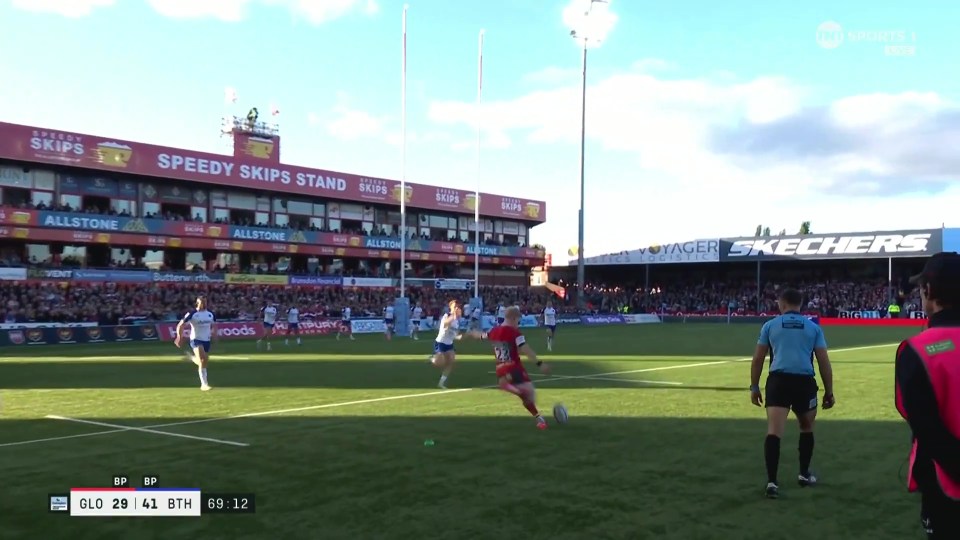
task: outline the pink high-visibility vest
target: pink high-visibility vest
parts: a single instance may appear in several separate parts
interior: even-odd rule
[[[950,327],[936,327],[925,330],[920,334],[901,343],[898,354],[909,345],[918,354],[927,373],[937,402],[940,416],[949,432],[960,441],[960,328]],[[954,500],[960,501],[960,478],[951,477],[934,459],[934,469],[939,486],[945,495]],[[913,472],[917,451],[917,442],[915,439],[911,448],[908,471],[908,490],[912,492],[917,491],[918,486],[913,476]],[[909,420],[903,402],[899,383],[896,387],[896,406],[904,420]]]

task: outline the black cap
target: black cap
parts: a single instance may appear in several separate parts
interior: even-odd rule
[[[960,282],[960,255],[955,252],[942,252],[934,255],[928,260],[922,272],[910,278],[910,283],[914,285],[931,284],[935,289],[943,287],[948,288],[956,287]]]

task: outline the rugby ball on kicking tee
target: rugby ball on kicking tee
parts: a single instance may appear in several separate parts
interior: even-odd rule
[[[561,404],[556,404],[553,408],[553,415],[557,422],[561,424],[567,423],[568,419],[568,412],[565,406]]]

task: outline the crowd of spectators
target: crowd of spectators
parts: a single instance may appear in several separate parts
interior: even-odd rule
[[[350,307],[355,316],[380,316],[384,307],[392,303],[398,292],[393,288],[288,287],[199,283],[153,284],[104,284],[0,281],[4,322],[96,322],[106,325],[139,319],[162,321],[175,320],[191,307],[199,294],[205,295],[220,320],[248,320],[256,318],[261,308],[269,301],[283,308],[295,306],[305,315],[313,317],[338,317],[344,307]],[[776,299],[782,284],[764,283],[758,299],[755,282],[678,282],[646,289],[589,285],[585,288],[586,312],[666,313],[705,314],[776,312]],[[805,310],[835,317],[838,311],[885,310],[890,302],[890,290],[885,282],[837,282],[792,282],[805,296]],[[542,287],[480,287],[487,313],[499,305],[518,305],[524,313],[540,313],[549,300],[562,313],[576,313],[576,290],[568,287],[566,297],[562,298]],[[451,298],[468,302],[473,291],[442,291],[427,287],[407,287],[411,305],[421,304],[428,316],[437,316]],[[898,298],[902,311],[919,310],[919,299],[907,294]]]
[[[257,317],[261,308],[268,302],[274,303],[282,309],[295,306],[306,317],[339,317],[344,307],[350,307],[355,316],[381,316],[383,308],[394,301],[397,291],[391,288],[280,287],[216,284],[108,284],[33,282],[9,282],[0,282],[0,296],[3,300],[4,322],[97,322],[103,325],[118,324],[122,321],[141,320],[165,321],[176,320],[192,307],[198,295],[204,294],[220,320],[249,320]],[[488,310],[499,304],[520,306],[527,313],[541,312],[552,292],[520,287],[481,287],[481,295]],[[429,316],[436,316],[452,297],[467,303],[473,291],[439,291],[432,288],[411,287],[408,291],[412,306],[419,302]]]
[[[762,283],[759,291],[755,280],[737,281],[705,281],[693,282],[679,280],[668,285],[659,285],[648,288],[600,286],[588,283],[585,287],[586,301],[594,310],[607,312],[622,311],[634,312],[683,313],[691,314],[702,313],[724,314],[729,311],[740,314],[761,313],[776,313],[778,293],[787,285],[773,282]],[[893,301],[899,304],[902,311],[920,310],[920,300],[916,293],[892,290],[886,280],[873,280],[855,281],[838,280],[834,281],[805,281],[788,283],[790,287],[798,289],[804,296],[804,310],[834,316],[842,311],[884,311]]]

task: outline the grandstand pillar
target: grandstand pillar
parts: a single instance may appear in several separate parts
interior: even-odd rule
[[[892,257],[888,257],[888,304],[893,302],[896,298],[893,281],[892,264]]]
[[[761,281],[761,263],[758,259],[756,269],[756,312],[759,313],[761,312],[761,300],[762,296]]]
[[[645,313],[649,313],[649,296],[651,291],[650,284],[650,264],[645,264],[645,271],[644,294],[644,304],[643,308]]]

